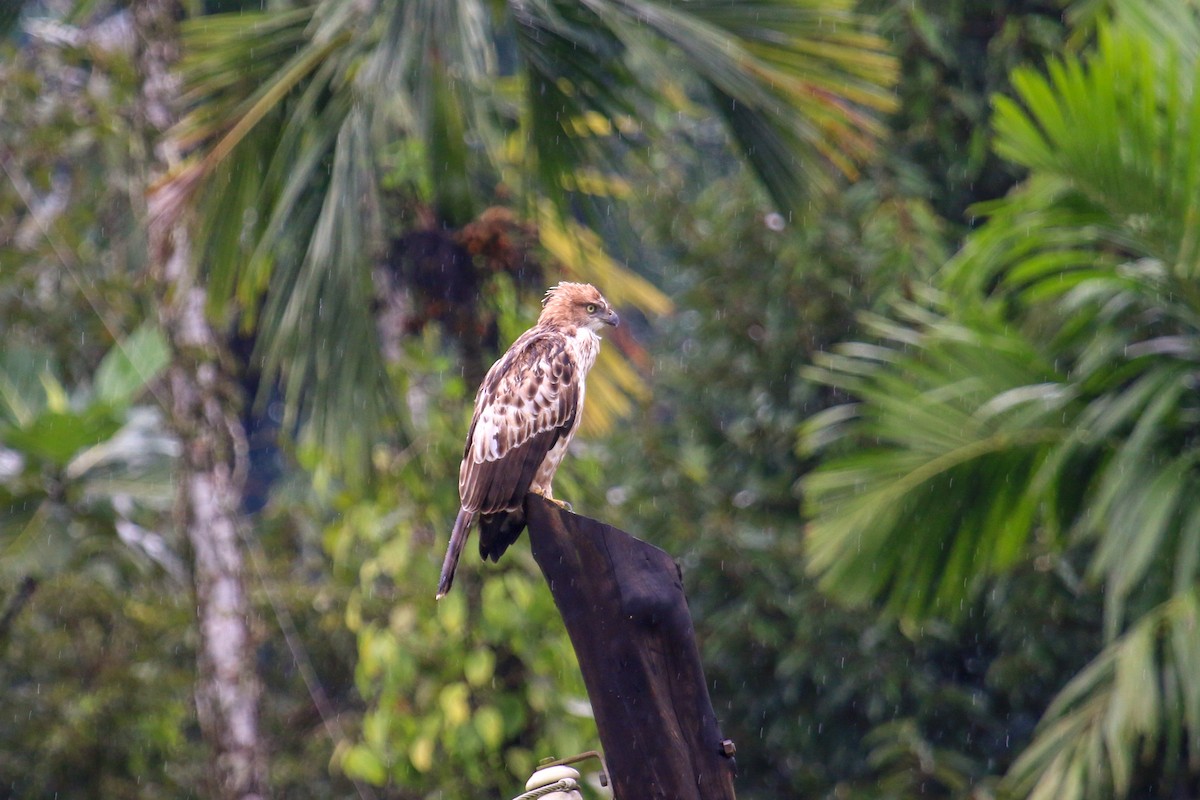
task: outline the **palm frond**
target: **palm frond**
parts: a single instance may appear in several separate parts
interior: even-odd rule
[[[814,520],[809,531],[811,566],[830,587],[859,600],[882,595],[901,613],[920,614],[962,599],[978,580],[1020,553],[1036,524],[1052,534],[1046,543],[1089,542],[1095,545],[1091,576],[1106,583],[1109,638],[1123,629],[1126,604],[1168,554],[1175,554],[1194,505],[1190,493],[1197,403],[1187,387],[1196,370],[1200,325],[1186,244],[1193,198],[1175,172],[1193,164],[1168,157],[1179,151],[1170,135],[1186,129],[1196,107],[1143,42],[1103,29],[1097,54],[1052,64],[1047,78],[1025,70],[1015,82],[1022,105],[999,104],[999,148],[1035,171],[1022,190],[981,210],[991,216],[940,276],[947,293],[923,309],[908,303],[898,323],[867,321],[881,341],[844,345],[819,360],[812,377],[852,393],[859,402],[814,420],[805,434],[826,444],[860,437],[873,444],[866,451],[830,461],[802,483]],[[1125,97],[1124,91],[1170,99],[1164,104],[1148,104]],[[965,541],[976,553],[962,556]]]
[[[525,66],[530,112],[529,137],[544,188],[557,186],[584,163],[613,163],[604,155],[605,143],[573,135],[573,121],[593,112],[619,130],[619,120],[632,118],[653,127],[652,109],[664,95],[681,96],[676,59],[710,91],[712,108],[721,116],[740,151],[782,210],[800,209],[807,191],[829,185],[828,165],[850,176],[884,130],[875,114],[895,107],[890,91],[896,67],[884,41],[866,32],[865,20],[851,11],[852,4],[761,0],[734,8],[718,3],[673,4],[654,0],[590,0],[584,4],[553,0],[528,0],[510,5]]]
[[[943,319],[927,330],[906,326],[894,340],[880,345],[845,345],[818,360],[811,378],[848,387],[861,400],[852,408],[811,419],[801,438],[834,441],[851,432],[876,443],[871,449],[832,459],[801,482],[811,522],[807,534],[810,569],[821,575],[823,586],[854,602],[883,597],[895,613],[916,618],[935,611],[952,617],[982,577],[1011,565],[1023,553],[1034,524],[1037,498],[1025,490],[1025,482],[1037,472],[1050,446],[1069,435],[1062,418],[1073,400],[1070,388],[1026,339],[999,324],[960,326]],[[895,337],[894,325],[879,333]]]
[[[882,123],[871,113],[895,109],[888,76],[896,65],[884,42],[866,32],[851,3],[802,3],[763,0],[735,7],[714,2],[661,6],[659,15],[637,14],[682,51],[690,67],[704,78],[737,144],[782,209],[796,210],[803,198],[797,187],[824,187],[828,180],[818,166],[826,162],[850,177],[857,174],[856,165],[871,152],[873,141],[883,135]]]
[[[1098,51],[1082,58],[1071,56],[1049,62],[1047,77],[1026,68],[1012,75],[1018,100],[996,98],[997,152],[1045,176],[1064,178],[1092,207],[1104,211],[1114,232],[1141,246],[1142,254],[1159,259],[1185,278],[1194,278],[1200,268],[1196,224],[1200,195],[1200,94],[1192,91],[1196,62],[1173,57],[1168,63],[1155,56],[1160,45],[1136,34],[1106,26],[1100,29]]]
[[[379,205],[370,168],[374,162],[367,115],[360,109],[353,109],[344,117],[334,148],[329,181],[306,251],[288,265],[278,264],[263,309],[257,350],[266,375],[283,375],[285,397],[304,398],[304,404],[293,403],[285,425],[293,425],[302,411],[310,434],[325,453],[342,453],[348,465],[367,465],[370,445],[381,432],[371,424],[387,419],[386,375],[382,369],[377,329],[370,310],[374,291],[367,258],[379,229]],[[346,419],[356,419],[356,425],[347,426]]]
[[[236,310],[240,325],[256,332],[255,358],[267,388],[281,379],[285,388],[287,428],[304,419],[307,440],[316,442],[354,471],[368,463],[368,442],[375,440],[386,420],[386,380],[371,314],[370,262],[380,243],[373,118],[357,101],[354,80],[362,52],[360,16],[340,14],[321,5],[293,10],[196,18],[184,28],[185,44],[192,55],[183,72],[198,109],[182,122],[177,132],[183,142],[212,142],[186,170],[202,175],[200,238],[214,313]],[[353,427],[335,422],[354,418]]]
[[[1171,2],[1145,2],[1141,0],[1075,0],[1067,7],[1066,14],[1073,40],[1080,41],[1093,34],[1099,25],[1110,20],[1115,27],[1136,33],[1148,40],[1165,45],[1159,52],[1163,54],[1174,51],[1193,64],[1200,55],[1200,28],[1197,24],[1197,18],[1200,14],[1200,4],[1195,0],[1175,0]]]
[[[829,172],[817,160],[851,171],[882,130],[874,114],[889,107],[895,62],[846,0],[832,4],[801,0],[754,0],[755,22],[711,2],[678,6],[657,0],[522,0],[501,5],[472,0],[424,0],[370,5],[319,0],[258,12],[197,17],[185,23],[183,75],[190,112],[173,135],[192,155],[162,189],[179,210],[189,200],[201,211],[199,236],[213,313],[255,332],[264,387],[283,381],[288,421],[305,420],[311,434],[338,452],[366,450],[334,432],[337,420],[354,420],[366,441],[383,423],[386,374],[370,323],[370,266],[381,252],[377,202],[385,142],[398,141],[413,154],[389,180],[408,182],[445,223],[458,226],[474,218],[485,198],[519,187],[532,217],[542,218],[548,201],[555,219],[543,222],[543,241],[576,275],[600,281],[615,301],[650,311],[667,306],[661,294],[604,255],[595,236],[567,223],[588,193],[620,193],[616,168],[642,130],[652,130],[662,108],[678,106],[686,88],[709,86],[740,145],[780,204],[797,208],[806,189]],[[607,358],[600,368],[596,410],[620,414],[638,393],[629,365]],[[689,84],[675,74],[681,61],[699,77]],[[496,43],[514,42],[502,60]]]
[[[1107,647],[1059,693],[1040,722],[1032,743],[1020,756],[1005,777],[1005,789],[1031,800],[1066,800],[1127,795],[1137,769],[1162,769],[1149,763],[1166,730],[1179,729],[1186,732],[1186,742],[1167,743],[1174,752],[1164,762],[1177,763],[1183,747],[1187,758],[1195,760],[1200,736],[1200,643],[1194,633],[1200,621],[1200,598],[1194,590],[1181,593],[1145,614],[1138,623]]]
[[[820,362],[812,377],[848,391],[857,402],[810,421],[812,440],[822,447],[850,447],[803,481],[806,500],[815,516],[808,533],[811,566],[827,587],[854,600],[881,598],[900,615],[952,614],[992,572],[1021,559],[1054,558],[1069,545],[1087,556],[1089,586],[1103,586],[1106,648],[1060,693],[1005,781],[1009,793],[1041,800],[1124,796],[1146,776],[1196,763],[1200,716],[1197,637],[1200,524],[1200,407],[1194,380],[1200,372],[1200,296],[1195,287],[1199,108],[1192,55],[1148,39],[1142,31],[1101,23],[1095,52],[1054,60],[1043,74],[1021,69],[1014,77],[1016,101],[997,100],[998,150],[1031,170],[1033,176],[1014,193],[979,209],[988,217],[939,277],[941,291],[923,304],[901,304],[891,322],[867,321],[875,340],[842,347]],[[1186,23],[1200,33],[1200,19],[1189,9]],[[1164,9],[1162,19],[1184,20]]]

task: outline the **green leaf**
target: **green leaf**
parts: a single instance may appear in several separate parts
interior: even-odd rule
[[[125,406],[134,400],[138,392],[158,377],[168,364],[170,359],[169,347],[165,338],[156,326],[146,323],[123,341],[114,346],[101,362],[95,374],[94,387],[95,400],[115,408]]]
[[[32,457],[45,460],[57,467],[65,467],[76,453],[111,438],[121,428],[122,420],[109,406],[99,404],[90,406],[80,412],[65,412],[43,411],[31,424],[21,428],[10,427],[0,431],[0,441],[6,446]]]
[[[0,411],[6,419],[18,426],[28,425],[47,404],[47,398],[42,383],[42,376],[52,371],[51,357],[46,353],[18,347],[0,351]]]
[[[505,725],[499,711],[492,705],[482,707],[475,711],[473,718],[473,724],[487,748],[494,750],[500,747],[503,741]]]
[[[376,785],[383,785],[387,779],[387,770],[380,758],[371,750],[363,745],[354,745],[347,750],[342,762],[342,769],[347,776]]]
[[[495,658],[493,651],[489,648],[479,648],[469,654],[463,665],[463,672],[469,684],[475,687],[480,687],[490,682],[494,676]]]

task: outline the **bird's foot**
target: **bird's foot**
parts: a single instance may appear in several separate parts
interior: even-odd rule
[[[543,491],[531,488],[530,493],[543,498],[548,501],[569,512],[573,513],[573,506],[568,502],[554,498]]]

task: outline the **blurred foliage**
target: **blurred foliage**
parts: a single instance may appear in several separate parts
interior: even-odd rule
[[[314,505],[310,482],[302,475],[295,475],[273,489],[270,505],[251,518],[252,533],[245,543],[249,553],[247,583],[251,595],[259,676],[263,683],[260,723],[268,749],[272,789],[279,796],[304,800],[337,797],[363,797],[338,764],[335,754],[350,741],[363,718],[364,704],[354,684],[357,656],[354,633],[344,624],[354,585],[352,577],[336,570],[323,546],[322,514],[328,510]]]
[[[378,448],[376,458],[382,479],[372,494],[363,497],[345,489],[331,500],[339,515],[323,534],[338,571],[358,579],[347,606],[346,624],[358,640],[355,682],[368,703],[358,743],[339,749],[333,760],[350,775],[387,787],[393,796],[404,798],[482,795],[504,797],[516,795],[541,758],[572,755],[599,746],[581,678],[561,619],[527,548],[514,548],[498,566],[466,559],[455,591],[437,603],[434,595],[443,544],[458,508],[457,468],[472,397],[432,330],[421,339],[409,340],[393,374],[406,401],[405,424],[412,443],[399,452]],[[499,290],[493,299],[506,340],[528,325],[537,313],[536,304],[505,304],[512,291]],[[595,481],[596,465],[584,457],[563,468],[556,489],[569,498],[580,481]]]
[[[1021,167],[994,153],[991,96],[1010,93],[1010,72],[1022,64],[1035,64],[1064,46],[1068,30],[1063,23],[1065,0],[914,0],[910,2],[867,0],[863,6],[879,16],[880,33],[892,41],[900,61],[899,108],[891,120],[892,139],[884,155],[903,191],[926,199],[945,220],[957,227],[974,223],[972,204],[1001,197],[1022,175]]]
[[[75,515],[69,528],[76,546],[70,568],[43,572],[22,597],[22,583],[0,581],[0,682],[4,700],[0,717],[0,784],[12,798],[136,798],[193,797],[204,781],[208,755],[197,724],[192,692],[196,641],[192,595],[188,583],[151,564],[138,550],[118,540],[109,523]],[[260,723],[270,745],[272,786],[279,796],[297,798],[355,797],[354,786],[330,763],[336,744],[361,719],[362,702],[354,691],[355,639],[343,624],[349,584],[334,579],[321,547],[320,531],[301,510],[307,493],[294,486],[279,489],[276,502],[256,527],[251,586],[260,677],[265,691]],[[300,663],[310,670],[330,717],[325,720],[311,697]],[[280,631],[279,614],[296,634],[289,642]],[[7,544],[8,528],[0,530],[0,543]]]
[[[158,532],[172,495],[168,471],[173,447],[154,408],[144,405],[146,388],[164,364],[161,337],[150,327],[130,336],[151,306],[136,290],[139,246],[132,223],[137,199],[129,195],[140,143],[131,138],[132,73],[119,36],[89,38],[72,26],[36,25],[0,41],[0,325],[5,347],[0,354],[0,681],[4,719],[0,726],[0,783],[12,797],[159,796],[183,793],[199,779],[204,757],[189,729],[194,717],[190,697],[193,661],[185,639],[189,616],[177,540]]]
[[[883,129],[878,114],[893,108],[894,60],[850,0],[752,0],[732,9],[716,3],[677,4],[651,0],[485,3],[478,0],[431,0],[350,4],[337,0],[310,0],[245,12],[195,16],[183,25],[182,74],[189,112],[171,136],[188,157],[159,189],[168,209],[195,209],[212,310],[256,334],[255,358],[268,384],[280,384],[287,420],[353,477],[365,473],[371,445],[384,434],[392,405],[374,319],[360,312],[374,301],[372,273],[387,241],[403,244],[416,231],[437,238],[481,221],[492,206],[504,206],[536,224],[566,277],[594,281],[625,296],[644,311],[669,305],[656,290],[614,259],[588,257],[597,247],[580,220],[599,225],[629,191],[621,173],[628,157],[661,137],[661,122],[681,113],[714,120],[783,208],[799,207],[835,173],[855,174]],[[638,376],[610,352],[593,375],[592,428],[612,425]],[[439,260],[433,282],[462,290],[456,301],[470,310],[487,270],[471,258]],[[385,217],[386,187],[414,196],[416,211],[406,219]]]
[[[599,745],[575,657],[553,601],[527,549],[515,548],[499,566],[468,560],[454,593],[435,604],[433,596],[444,541],[458,508],[457,469],[472,397],[442,328],[433,324],[405,339],[391,363],[391,378],[404,402],[401,417],[403,449],[381,444],[373,451],[377,479],[368,487],[342,481],[320,449],[300,449],[318,492],[317,498],[296,498],[291,512],[305,518],[329,518],[322,537],[338,582],[353,585],[345,604],[345,630],[356,637],[354,683],[367,704],[354,741],[340,742],[331,758],[332,769],[380,787],[387,797],[414,798],[486,792],[494,796],[514,796],[540,759],[594,749]],[[539,298],[522,294],[506,275],[496,275],[481,291],[481,312],[497,320],[499,341],[511,341],[536,320]],[[576,445],[577,455],[559,471],[555,488],[585,512],[600,480],[599,464],[585,434]]]
[[[633,127],[625,110],[553,120],[521,117],[508,34],[499,32],[494,83],[422,68],[387,114],[435,134],[428,149],[415,136],[383,146],[353,101],[406,54],[366,51],[381,31],[358,28],[353,4],[296,5],[192,23],[191,79],[217,89],[218,111],[287,129],[289,115],[320,109],[272,150],[262,128],[241,128],[238,159],[212,173],[234,238],[213,249],[249,271],[217,280],[247,315],[298,313],[285,280],[271,307],[254,305],[268,282],[258,257],[292,260],[311,300],[342,278],[305,261],[311,232],[350,264],[414,229],[465,251],[476,318],[491,328],[478,355],[483,360],[533,321],[536,268],[551,265],[594,277],[622,304],[624,368],[606,404],[633,415],[600,439],[580,437],[555,486],[578,509],[661,545],[680,559],[720,725],[738,743],[740,797],[917,798],[1101,795],[1115,784],[1147,799],[1188,793],[1196,710],[1192,502],[1194,322],[1190,81],[1158,82],[1169,52],[1194,53],[1193,4],[1084,1],[1064,10],[1050,2],[864,2],[901,61],[891,138],[855,181],[784,203],[742,170],[738,133],[698,106],[697,86],[732,77],[723,61]],[[190,694],[194,660],[189,593],[171,565],[187,559],[165,524],[162,465],[111,456],[167,445],[128,359],[152,308],[139,283],[141,199],[128,191],[146,144],[130,139],[134,85],[120,5],[93,0],[79,14],[16,27],[0,48],[0,329],[5,334],[0,400],[0,784],[13,797],[192,797],[206,767]],[[378,482],[345,484],[311,440],[296,454],[304,469],[269,487],[246,542],[274,790],[282,797],[350,797],[366,782],[379,797],[513,797],[537,760],[597,746],[579,673],[553,603],[523,542],[497,566],[468,559],[453,595],[435,605],[431,593],[456,504],[456,472],[473,387],[444,316],[402,334],[388,368],[368,372],[339,350],[314,363],[354,412],[331,418],[333,436],[361,420],[361,398],[329,374],[364,376],[398,397],[399,445],[368,450]],[[902,502],[854,489],[832,498],[833,467],[797,483],[853,425],[871,448],[931,435],[942,442],[1034,421],[1064,431],[1059,462],[1022,449]],[[879,529],[824,562],[851,582],[857,607],[838,606],[807,575],[803,501],[822,513],[809,532],[875,498],[901,570],[862,558]],[[513,211],[533,126],[556,123],[576,151],[542,154],[579,219],[527,203],[538,243]],[[1165,44],[1155,61],[1119,37],[1105,41],[1110,64],[1070,57],[1041,78],[1043,55],[1095,42],[1108,12]],[[365,331],[374,339],[375,288],[365,283],[322,318],[338,336]],[[614,22],[639,48],[628,69],[651,84],[690,59]],[[884,370],[879,363],[903,366],[870,396],[893,414],[886,427],[869,432],[845,403]],[[766,28],[703,3],[770,60]],[[472,119],[502,131],[503,153],[460,135]],[[364,239],[337,238],[393,202],[401,209]],[[381,164],[383,197],[364,194],[364,164]],[[1030,475],[1061,491],[1014,503]],[[563,172],[597,148],[608,151],[601,171]],[[612,65],[614,41],[595,34],[586,52]],[[218,141],[233,133],[216,116],[195,118]],[[473,17],[434,19],[480,40]],[[278,97],[287,66],[314,70]],[[325,334],[299,327],[291,344],[303,349]],[[1004,195],[1030,169],[1036,174],[1006,201],[978,207]],[[222,63],[219,45],[260,58]],[[255,238],[285,222],[304,235]],[[976,214],[990,217],[955,257]],[[210,13],[248,7],[230,0],[203,4]],[[1108,85],[1107,106],[1083,102]],[[354,202],[321,202],[327,188]]]
[[[160,335],[141,323],[155,307],[139,277],[145,246],[136,220],[144,205],[133,190],[146,145],[132,136],[136,94],[128,14],[120,4],[91,0],[84,3],[26,3],[26,15],[11,37],[0,40],[0,407],[0,777],[4,797],[191,797],[202,783],[208,757],[197,728],[192,693],[195,635],[186,550],[168,522],[174,494],[170,471],[177,445],[164,430],[152,390],[165,353]],[[290,615],[315,672],[326,680],[332,707],[351,723],[361,705],[353,690],[353,638],[342,625],[345,590],[332,580],[313,524],[273,509],[256,531],[262,549],[252,593],[258,619],[274,622],[276,608]],[[331,742],[276,627],[255,630],[266,697],[262,723],[272,743],[272,778],[281,796],[322,798],[354,792],[347,780],[329,771]]]
[[[1103,647],[1092,645],[1085,668],[1064,675],[1034,737],[1007,775],[1006,791],[1037,798],[1188,796],[1197,788],[1195,743],[1200,724],[1195,627],[1200,508],[1196,504],[1198,301],[1194,220],[1200,165],[1196,78],[1200,7],[1147,4],[1128,14],[1120,4],[1114,21],[1098,23],[1095,47],[1050,61],[1045,74],[1026,68],[1013,73],[1017,99],[997,98],[997,151],[1032,172],[1018,191],[981,209],[989,220],[967,240],[934,289],[866,323],[874,341],[846,343],[822,358],[814,375],[857,399],[808,422],[810,444],[854,444],[803,482],[815,521],[807,531],[812,567],[829,589],[850,600],[885,599],[891,611],[911,620],[957,616],[1014,564],[1047,562],[1065,585],[1103,606]]]
[[[873,798],[986,797],[1029,735],[1062,675],[1077,669],[1096,640],[1097,609],[1036,569],[1026,570],[971,607],[958,626],[938,622],[903,629],[867,610],[845,610],[824,597],[806,575],[796,481],[809,465],[795,450],[795,430],[808,416],[839,398],[801,374],[814,355],[846,336],[858,303],[883,304],[891,286],[931,273],[943,257],[948,234],[921,199],[882,196],[884,184],[861,183],[806,219],[784,222],[742,177],[714,172],[698,175],[667,159],[650,174],[637,176],[651,188],[638,212],[648,252],[659,253],[662,280],[679,307],[676,314],[655,324],[654,402],[628,432],[601,454],[609,484],[591,503],[608,503],[605,518],[668,550],[681,562],[713,699],[724,732],[738,743],[739,797],[795,796]],[[704,187],[685,204],[667,204],[662,198],[686,196],[687,186]],[[1032,624],[1057,633],[1049,638],[1029,636]]]
[[[0,726],[0,780],[8,796],[78,798],[102,796],[136,798],[183,796],[200,783],[205,761],[192,703],[193,656],[183,633],[188,629],[190,610],[183,587],[158,575],[142,573],[110,581],[66,571],[39,582],[27,606],[21,609],[0,643],[0,681],[4,689],[3,722]]]
[[[132,195],[141,144],[132,134],[134,89],[130,53],[119,20],[95,32],[47,21],[17,36],[0,39],[0,330],[8,347],[18,344],[53,350],[69,386],[83,380],[116,339],[146,318],[150,300],[136,288],[143,250],[133,222],[141,199]]]
[[[0,521],[6,533],[0,572],[11,578],[49,574],[72,567],[103,569],[91,548],[86,529],[74,528],[81,519],[103,523],[151,560],[182,578],[182,566],[159,536],[143,529],[139,523],[157,518],[171,503],[172,493],[168,469],[177,448],[152,408],[130,408],[133,401],[167,364],[166,343],[156,330],[145,327],[116,346],[100,363],[90,387],[69,392],[55,377],[55,366],[46,355],[23,349],[0,351],[0,453],[5,463],[0,476]]]
[[[177,594],[185,579],[177,541],[154,530],[166,519],[173,494],[168,470],[176,448],[153,408],[132,405],[167,364],[166,344],[156,330],[146,326],[107,353],[87,386],[64,388],[52,354],[16,347],[0,352],[0,586],[6,587],[0,598],[0,684],[5,687],[4,724],[0,726],[0,780],[14,796],[77,796],[82,791],[146,798],[196,781],[196,762],[170,766],[168,755],[189,747],[185,731],[189,715],[190,662],[169,630],[187,625],[187,603],[160,603],[161,593]]]
[[[203,782],[206,754],[196,723],[191,691],[195,668],[193,614],[183,546],[168,524],[174,496],[171,467],[178,448],[154,407],[138,405],[167,361],[166,344],[156,330],[145,326],[110,350],[86,385],[69,389],[58,382],[62,371],[49,354],[22,348],[0,351],[0,682],[4,689],[3,722],[0,726],[0,783],[11,797],[187,797]],[[303,656],[317,674],[333,678],[331,708],[354,710],[351,683],[353,642],[342,623],[345,592],[323,579],[328,570],[315,529],[282,517],[259,527],[254,598],[259,619],[275,621],[282,612],[310,648]],[[258,630],[260,673],[267,687],[263,724],[279,751],[272,760],[274,785],[290,797],[328,797],[334,789],[346,790],[346,780],[329,777],[330,737],[305,690],[291,653],[274,630]]]

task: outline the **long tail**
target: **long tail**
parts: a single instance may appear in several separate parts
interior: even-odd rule
[[[454,524],[443,566],[435,599],[439,600],[448,593],[452,585],[457,566],[468,537],[473,514],[465,509],[460,508]]]

